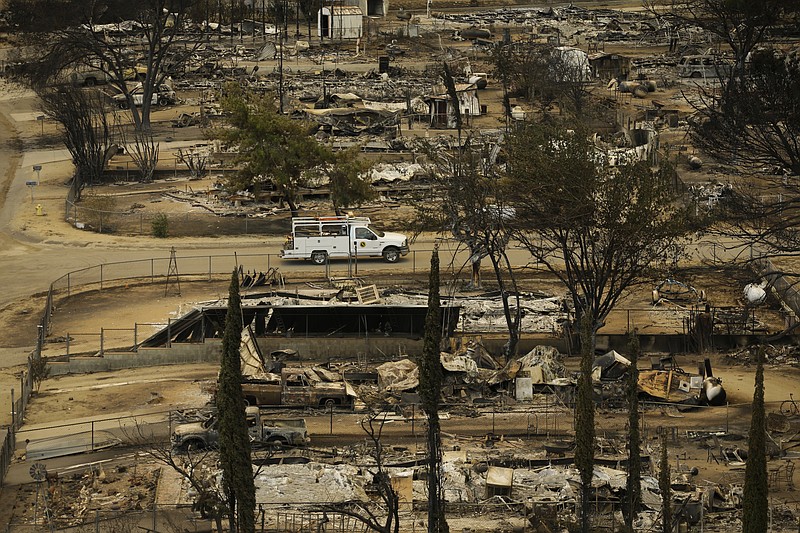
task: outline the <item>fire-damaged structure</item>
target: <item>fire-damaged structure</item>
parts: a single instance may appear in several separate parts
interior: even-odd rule
[[[691,405],[704,405],[717,406],[724,405],[727,397],[721,378],[713,376],[710,360],[706,357],[697,374],[692,374],[679,367],[672,356],[651,359],[651,369],[639,369],[638,388],[641,394],[655,401]],[[625,398],[624,382],[631,364],[629,360],[616,351],[612,350],[594,359],[592,376],[597,396],[604,399],[611,398]]]
[[[421,338],[427,307],[420,305],[361,305],[357,304],[337,305],[313,305],[260,303],[242,308],[244,322],[251,325],[257,337],[316,337],[329,338],[344,337],[367,338],[371,336],[390,337]],[[195,342],[222,337],[227,306],[215,304],[192,310],[140,344],[140,347],[153,347],[182,342]],[[460,308],[456,306],[443,307],[443,326],[450,335],[454,331],[460,315]]]

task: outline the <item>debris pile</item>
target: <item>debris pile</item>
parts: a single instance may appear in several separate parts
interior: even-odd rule
[[[766,364],[775,365],[787,365],[796,367],[800,367],[800,348],[796,345],[790,344],[788,345],[762,345],[764,349],[764,359]],[[731,364],[747,365],[748,366],[756,364],[757,352],[757,347],[746,347],[725,354],[725,360]]]
[[[43,523],[46,515],[50,517],[51,523],[59,528],[80,525],[94,520],[96,512],[105,515],[134,511],[152,510],[161,469],[156,465],[137,465],[133,467],[119,465],[107,471],[100,463],[81,473],[63,474],[49,473],[30,490],[35,493],[36,505],[24,506],[20,520],[30,523]]]

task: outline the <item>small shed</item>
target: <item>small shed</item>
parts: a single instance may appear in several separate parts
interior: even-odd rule
[[[588,58],[593,78],[610,79],[627,79],[630,71],[631,63],[631,58],[622,55],[603,52],[589,54]]]
[[[455,109],[453,105],[452,100],[445,90],[442,93],[433,95],[426,98],[429,108],[430,123],[432,127],[456,128],[456,120]],[[456,94],[459,104],[462,121],[465,125],[469,123],[469,117],[474,116],[478,116],[482,113],[476,84],[471,84],[455,84]]]
[[[347,6],[332,5],[322,7],[318,13],[318,35],[320,38],[341,39],[358,39],[362,37],[363,33],[363,13],[360,7],[356,6]]]

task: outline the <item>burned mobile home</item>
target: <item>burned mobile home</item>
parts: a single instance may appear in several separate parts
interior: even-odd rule
[[[243,322],[250,325],[263,353],[286,349],[296,350],[304,359],[321,360],[359,352],[371,357],[380,357],[391,354],[417,355],[421,349],[427,294],[399,289],[380,291],[374,286],[288,292],[264,286],[266,294],[250,294],[243,299]],[[505,326],[501,301],[496,295],[443,298],[442,309],[442,331],[445,336],[452,337],[458,334],[503,333]],[[168,325],[138,345],[141,349],[178,345],[182,343],[208,343],[211,350],[222,336],[226,307],[222,302],[201,305],[177,319],[171,320]],[[569,315],[565,301],[561,298],[537,293],[521,294],[521,331],[532,336],[531,343],[543,338],[560,345]],[[259,275],[247,275],[246,279],[260,279]],[[338,339],[334,346],[329,339]]]

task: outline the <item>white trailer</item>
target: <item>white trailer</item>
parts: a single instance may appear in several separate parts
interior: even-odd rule
[[[331,258],[366,257],[383,257],[385,261],[392,263],[397,262],[401,256],[408,254],[409,250],[407,237],[399,233],[384,232],[373,227],[369,218],[363,217],[334,216],[330,217],[292,217],[292,231],[281,251],[281,257],[285,259],[310,259],[316,264],[323,264]]]

